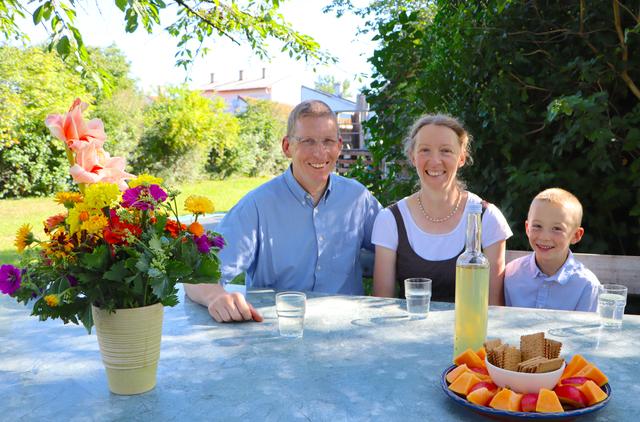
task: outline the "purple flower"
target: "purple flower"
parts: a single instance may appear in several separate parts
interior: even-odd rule
[[[66,277],[71,287],[74,287],[78,285],[78,281],[77,278],[70,274],[66,276]]]
[[[20,286],[22,277],[21,270],[12,265],[5,264],[0,267],[0,291],[6,294],[12,295]]]
[[[153,198],[156,202],[164,202],[167,198],[167,194],[159,185],[153,184],[149,186],[149,192]]]
[[[210,251],[211,246],[209,242],[209,240],[206,234],[204,234],[204,235],[196,237],[194,237],[194,241],[196,245],[199,252],[204,254],[208,254]]]
[[[211,245],[211,246],[221,249],[225,246],[225,242],[222,236],[216,236],[210,239]]]
[[[221,249],[224,247],[225,243],[224,239],[220,236],[209,237],[207,234],[202,234],[204,235],[198,237],[194,237],[194,241],[197,245],[198,251],[204,254],[209,254],[211,247],[215,247]]]
[[[141,185],[136,187],[127,189],[124,193],[122,205],[127,208],[136,208],[140,210],[145,210],[154,209],[155,203],[164,202],[167,198],[167,193],[159,186],[154,184],[149,186],[149,187]]]
[[[142,191],[143,187],[142,185],[136,187],[127,189],[123,194],[123,200],[122,205],[127,208],[129,208],[136,205]],[[148,209],[147,207],[143,209]]]

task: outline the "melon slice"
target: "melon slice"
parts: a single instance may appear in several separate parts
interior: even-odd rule
[[[465,364],[469,367],[486,367],[484,362],[472,349],[468,349],[454,358],[454,364],[459,365]]]
[[[594,382],[588,379],[584,384],[577,387],[584,395],[587,399],[588,406],[598,403],[602,401],[607,398],[607,394]]]
[[[453,383],[449,385],[449,389],[459,394],[466,396],[469,392],[472,386],[481,381],[477,376],[470,372],[465,372],[456,379]]]
[[[484,362],[484,361],[486,357],[486,351],[484,347],[482,347],[476,351],[476,353],[480,359]]]
[[[491,399],[494,397],[496,393],[491,391],[485,387],[482,387],[470,392],[467,396],[467,401],[483,406],[487,406]]]
[[[585,377],[589,379],[594,381],[598,386],[602,386],[608,382],[607,376],[601,371],[592,363],[589,363],[586,365],[575,374],[575,377]]]
[[[555,392],[549,389],[541,388],[538,395],[538,399],[536,405],[536,412],[547,413],[563,412],[564,410]]]
[[[452,383],[461,375],[466,372],[470,372],[466,364],[461,364],[463,365],[458,366],[452,370],[446,375],[446,379],[448,383]]]
[[[509,411],[520,411],[520,403],[522,398],[522,394],[518,394],[506,388],[499,391],[493,398],[489,403],[489,407],[496,409],[504,410]]]
[[[561,380],[571,377],[579,371],[585,366],[589,363],[582,355],[576,353],[572,358],[568,365],[565,368],[561,377]]]

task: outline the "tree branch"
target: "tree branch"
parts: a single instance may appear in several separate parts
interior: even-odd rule
[[[616,30],[622,50],[622,59],[624,68],[621,73],[621,77],[625,82],[633,94],[640,100],[640,90],[628,73],[627,67],[628,61],[628,47],[624,39],[624,35],[621,22],[619,0],[612,0],[614,20]]]
[[[182,6],[190,13],[209,25],[217,30],[219,34],[226,37],[230,40],[237,45],[241,45],[239,41],[238,41],[223,29],[207,18],[189,6],[185,1],[181,0],[175,0],[176,3]]]

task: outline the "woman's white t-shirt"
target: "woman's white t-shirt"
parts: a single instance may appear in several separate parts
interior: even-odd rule
[[[464,249],[465,243],[468,210],[471,203],[481,203],[481,198],[469,191],[463,215],[458,224],[451,232],[443,234],[432,234],[424,231],[418,227],[412,217],[407,205],[408,198],[404,198],[398,202],[398,207],[401,213],[407,233],[409,244],[416,254],[424,259],[432,261],[440,261],[449,259],[457,255]],[[495,205],[490,204],[483,213],[482,222],[482,247],[485,248],[499,241],[509,239],[513,234],[505,218]],[[385,208],[378,215],[375,221],[372,234],[372,243],[393,250],[397,250],[398,244],[398,235],[396,221],[389,208]]]

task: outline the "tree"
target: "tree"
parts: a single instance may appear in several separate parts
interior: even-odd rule
[[[354,174],[371,187],[383,202],[389,203],[400,198],[413,188],[416,172],[404,169],[401,143],[413,120],[425,112],[444,112],[460,117],[474,137],[473,148],[475,163],[463,172],[469,188],[500,207],[516,233],[509,243],[509,249],[527,248],[527,243],[522,226],[532,197],[540,190],[553,186],[563,187],[575,193],[584,205],[586,234],[575,249],[599,253],[640,254],[640,130],[640,18],[637,8],[618,0],[610,2],[518,2],[503,0],[471,2],[437,0],[433,2],[433,18],[425,20],[419,11],[403,10],[369,19],[380,45],[370,60],[375,67],[374,80],[366,94],[375,116],[367,123],[372,136],[369,146],[377,163],[387,162],[387,172],[369,172],[360,167]]]
[[[315,89],[329,94],[336,95],[336,84],[339,88],[339,96],[346,98],[351,97],[350,88],[351,83],[347,78],[340,83],[333,75],[319,75],[315,82]]]
[[[75,97],[80,96],[88,102],[92,100],[91,96],[84,88],[78,75],[67,68],[55,54],[46,52],[36,47],[25,49],[10,47],[0,47],[0,129],[0,198],[10,197],[50,195],[56,191],[70,188],[71,180],[68,171],[68,162],[61,141],[52,140],[44,124],[46,116],[54,110],[67,110]]]
[[[202,173],[212,150],[218,153],[230,149],[237,141],[238,125],[237,120],[233,115],[224,112],[225,105],[223,100],[219,98],[211,100],[201,96],[199,92],[190,91],[184,87],[168,88],[167,93],[161,93],[145,111],[145,123],[135,168],[139,172],[150,172],[170,182],[176,182],[188,180],[196,180]]]
[[[193,0],[177,0],[166,2],[162,0],[113,0],[123,14],[126,32],[133,33],[141,26],[149,33],[161,25],[160,16],[161,12],[171,6],[176,9],[177,20],[165,28],[177,41],[176,64],[187,68],[199,54],[206,53],[213,38],[220,37],[227,38],[237,44],[246,41],[261,59],[268,57],[267,45],[270,39],[277,40],[290,57],[326,63],[334,59],[328,54],[320,50],[319,44],[310,37],[295,30],[287,24],[282,15],[278,13],[280,0],[259,0],[240,3],[234,0],[219,0],[208,2]],[[16,23],[17,18],[31,15],[34,25],[45,24],[50,33],[49,50],[55,49],[65,60],[73,58],[80,64],[79,70],[85,75],[92,74],[98,81],[109,80],[109,74],[91,62],[89,51],[85,46],[82,35],[75,25],[77,1],[73,0],[64,1],[48,0],[23,1],[17,0],[5,0],[0,3],[0,33],[7,39],[27,39],[25,33]]]

